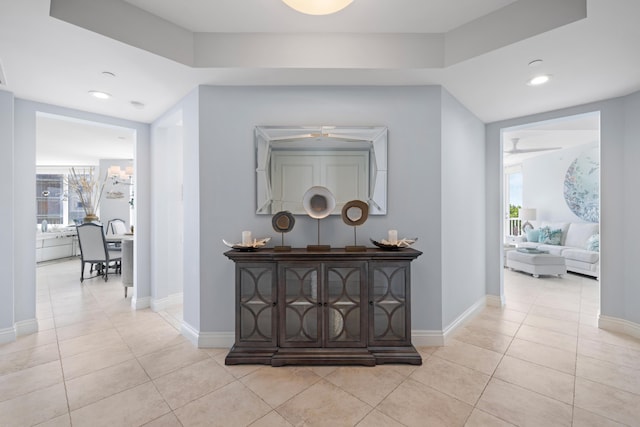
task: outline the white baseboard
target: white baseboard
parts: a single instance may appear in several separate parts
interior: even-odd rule
[[[11,327],[9,328],[0,329],[0,344],[3,344],[15,341],[17,337],[15,328]]]
[[[35,319],[31,319],[20,321],[15,323],[15,328],[16,336],[20,336],[32,334],[38,331],[38,324],[37,319],[33,318]]]
[[[412,344],[419,347],[422,346],[444,346],[444,337],[442,331],[434,330],[412,330]]]
[[[466,310],[444,329],[443,334],[443,338],[445,345],[446,342],[456,330],[463,326],[463,325],[474,317],[486,307],[487,300],[487,296],[483,296],[478,300],[471,306]]]
[[[134,296],[133,295],[131,302],[131,307],[137,310],[140,309],[149,308],[151,305],[151,297],[146,297],[138,298]]]
[[[486,306],[502,308],[505,304],[504,303],[504,297],[502,296],[490,295],[486,295]]]
[[[182,304],[183,300],[183,294],[181,291],[180,293],[172,294],[164,298],[156,299],[151,299],[150,303],[150,307],[152,311],[157,312],[165,310],[168,307],[175,305]]]
[[[170,294],[168,297],[168,302],[170,306],[173,305],[177,305],[182,304],[184,299],[183,292],[178,292],[180,293]]]
[[[235,339],[235,332],[201,332],[199,336],[199,341],[198,348],[230,348],[234,345]]]
[[[166,298],[154,299],[152,298],[150,301],[150,307],[153,312],[159,312],[165,310],[168,305],[169,297],[164,297]]]
[[[464,312],[442,331],[434,330],[412,330],[412,342],[414,346],[444,346],[446,342],[454,332],[465,324],[466,322],[474,317],[488,305],[494,305],[496,298],[499,302],[499,297],[487,295],[487,296],[481,298]]]
[[[488,305],[495,305],[496,301],[500,301],[500,297],[489,295],[481,298],[451,323],[444,331],[434,330],[412,330],[411,334],[412,338],[412,342],[414,346],[444,346],[447,339],[452,334],[481,311]],[[181,333],[193,344],[199,348],[228,348],[234,345],[235,337],[234,332],[200,332],[196,330],[187,323],[183,322],[181,328]]]
[[[618,332],[626,334],[632,336],[636,338],[640,338],[640,324],[635,323],[627,320],[602,315],[598,315],[598,327],[609,331]]]
[[[190,325],[183,321],[181,328],[181,333],[195,346],[199,348],[229,348],[233,346],[235,341],[235,332],[200,332],[196,330]]]
[[[190,341],[193,345],[197,347],[198,345],[198,340],[199,332],[190,326],[190,325],[183,321],[181,325],[181,334]]]

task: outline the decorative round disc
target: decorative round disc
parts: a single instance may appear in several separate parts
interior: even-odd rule
[[[342,210],[342,218],[344,222],[348,225],[354,226],[358,226],[364,223],[368,218],[369,207],[367,203],[359,200],[352,200],[345,204]]]
[[[315,219],[321,219],[327,217],[335,209],[336,201],[334,196],[328,188],[321,186],[314,186],[305,192],[303,199],[303,207],[309,216]]]
[[[292,230],[295,224],[295,219],[291,212],[287,211],[281,211],[277,213],[272,217],[272,225],[275,231],[282,233],[286,233]]]

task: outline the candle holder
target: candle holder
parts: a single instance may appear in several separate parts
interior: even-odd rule
[[[242,245],[246,246],[250,246],[252,243],[252,235],[251,231],[243,231],[242,234]]]

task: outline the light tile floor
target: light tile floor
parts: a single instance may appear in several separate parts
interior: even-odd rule
[[[179,334],[181,307],[177,306],[158,314],[148,310],[132,311],[116,275],[106,283],[96,278],[79,285],[77,260],[40,266],[37,272],[37,313],[41,331],[0,347],[0,426],[138,426],[301,426],[601,426],[640,425],[640,340],[596,329],[599,282],[571,274],[561,278],[534,279],[527,275],[505,270],[507,305],[502,309],[489,307],[459,330],[444,348],[419,348],[423,358],[423,366],[396,365],[371,367],[270,367],[258,365],[224,366],[225,349],[196,349]]]

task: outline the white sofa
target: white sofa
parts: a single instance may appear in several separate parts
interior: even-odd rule
[[[526,234],[524,241],[517,244],[518,247],[533,247],[547,251],[551,254],[562,256],[565,260],[567,271],[570,271],[587,275],[598,278],[600,271],[600,261],[599,252],[587,249],[589,239],[594,235],[599,234],[599,224],[589,223],[569,223],[547,222],[534,222],[533,225],[537,229],[547,226],[552,230],[561,229],[562,233],[560,244],[556,245],[526,241]]]

